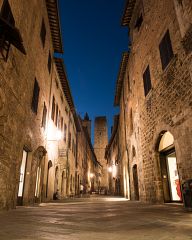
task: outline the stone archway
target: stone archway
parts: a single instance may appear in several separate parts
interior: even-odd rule
[[[158,148],[160,165],[161,174],[164,200],[166,202],[182,201],[182,197],[180,183],[180,179],[178,170],[176,153],[174,139],[173,135],[168,131],[164,131],[160,136],[158,144]]]
[[[34,195],[30,197],[36,202],[40,202],[41,200],[41,196],[43,183],[44,167],[45,163],[44,162],[44,156],[45,156],[47,152],[45,148],[43,146],[39,146],[35,151],[33,154],[32,160],[31,173],[31,193]]]
[[[47,198],[49,194],[48,193],[49,191],[50,179],[51,181],[50,176],[50,170],[53,166],[52,162],[50,159],[48,163],[47,176],[46,190],[46,198]]]

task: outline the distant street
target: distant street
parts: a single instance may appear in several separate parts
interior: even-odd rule
[[[103,239],[114,240],[134,240],[138,239],[147,240],[155,240],[159,239],[164,240],[185,240],[192,239],[192,213],[185,211],[181,205],[151,205],[134,202],[129,202],[122,198],[97,197],[73,199],[63,201],[47,203],[32,207],[19,207],[15,210],[0,213],[0,240],[7,240],[15,239],[22,240],[31,239],[46,240],[50,239],[59,240],[99,240]]]

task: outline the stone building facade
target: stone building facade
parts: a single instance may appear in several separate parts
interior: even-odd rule
[[[105,116],[99,116],[95,118],[94,127],[94,150],[97,158],[100,163],[101,163],[102,167],[102,171],[101,184],[101,188],[107,188],[107,181],[108,183],[107,176],[107,162],[105,158],[105,153],[106,147],[108,143],[108,133],[107,124],[107,120]]]
[[[122,165],[120,159],[120,148],[119,144],[120,142],[118,138],[119,136],[119,115],[115,115],[117,116],[114,116],[114,124],[112,130],[111,136],[108,144],[106,148],[105,155],[105,159],[107,160],[108,178],[108,194],[113,195],[119,196],[123,195],[123,191],[122,184],[121,184],[123,180],[122,171]]]
[[[192,178],[191,150],[192,148],[191,136],[192,116],[191,99],[192,91],[192,41],[192,6],[191,1],[187,0],[178,1],[178,0],[147,1],[143,0],[128,0],[124,12],[121,25],[129,27],[130,39],[129,53],[124,53],[120,69],[120,74],[118,78],[116,88],[115,105],[120,107],[120,124],[119,137],[123,131],[126,141],[120,137],[120,141],[125,145],[124,149],[127,149],[127,159],[122,162],[123,166],[127,169],[127,173],[128,179],[127,183],[129,194],[131,199],[151,202],[163,202],[182,201],[181,186],[184,181]]]
[[[87,190],[89,185],[91,192],[96,192],[100,186],[101,178],[101,170],[102,166],[101,165],[97,160],[94,150],[92,145],[90,135],[91,137],[91,121],[88,116],[87,112],[83,120],[80,116],[78,117],[79,123],[79,127],[77,135],[78,149],[77,157],[78,159],[77,163],[78,183],[79,184],[81,183],[84,187],[84,193]]]
[[[46,143],[45,138],[44,126],[45,122],[42,122],[42,117],[44,110],[49,108],[50,100],[50,88],[52,80],[53,62],[53,53],[58,52],[62,53],[62,47],[59,30],[53,35],[51,28],[52,26],[48,14],[48,10],[50,10],[49,1],[44,2],[28,1],[14,1],[0,0],[1,18],[1,25],[3,29],[1,32],[1,42],[0,51],[1,55],[0,66],[0,75],[1,83],[0,87],[1,123],[1,128],[0,132],[1,140],[1,159],[0,164],[1,168],[0,181],[0,208],[6,208],[15,207],[16,203],[16,199],[24,204],[33,202],[43,197],[44,193],[44,177],[40,172],[40,168],[42,173],[46,167],[46,163],[45,156],[47,151],[45,148]],[[58,44],[53,44],[52,40],[58,39]],[[21,164],[23,168],[20,176],[20,170]],[[25,181],[25,185],[18,184]],[[57,17],[57,14],[53,17]]]
[[[55,53],[63,54],[63,52],[57,0],[36,1],[0,0],[0,25],[1,29],[0,36],[0,209],[6,209],[13,208],[17,205],[26,205],[49,200],[57,196],[63,198],[78,193],[79,185],[77,178],[78,147],[83,144],[77,142],[78,138],[79,125],[71,92],[63,60],[55,57]],[[92,165],[97,164],[95,158],[89,156]],[[82,175],[87,173],[81,172]]]

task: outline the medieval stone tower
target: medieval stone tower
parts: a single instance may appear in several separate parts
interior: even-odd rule
[[[101,180],[100,186],[103,187],[107,187],[107,163],[105,157],[105,150],[108,143],[108,133],[107,124],[107,120],[105,116],[100,116],[95,118],[94,133],[94,149],[97,159],[101,164],[103,166]]]
[[[87,128],[88,133],[90,138],[91,138],[91,119],[90,121],[87,111],[86,113],[83,120],[82,121],[82,125]]]

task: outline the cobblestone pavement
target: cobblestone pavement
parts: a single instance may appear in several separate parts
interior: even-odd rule
[[[84,199],[73,199],[48,203],[40,204],[40,206],[26,207],[19,207],[15,210],[0,213],[0,240],[7,240],[15,239],[22,240],[31,239],[46,240],[50,239],[59,240],[138,240],[185,240],[192,239],[192,213],[185,210],[182,206],[176,205],[154,205],[142,204],[138,202],[130,202],[120,198],[91,197]]]

